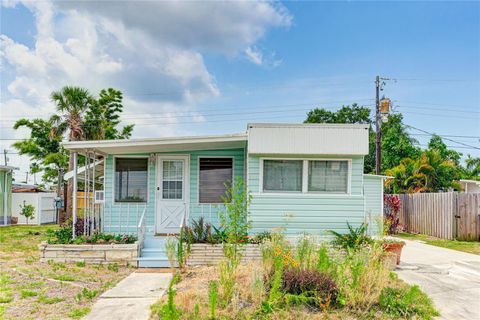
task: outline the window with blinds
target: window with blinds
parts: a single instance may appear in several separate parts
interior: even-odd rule
[[[233,158],[199,158],[199,203],[219,203],[223,202],[222,197],[226,196],[227,186],[231,183],[233,176]]]
[[[263,172],[263,191],[288,192],[302,192],[302,172],[303,160],[264,160],[263,165],[264,165]]]
[[[348,161],[309,161],[308,174],[308,191],[317,192],[342,193],[348,193]]]
[[[115,158],[115,174],[114,178],[115,182],[115,202],[146,202],[147,198],[148,188],[147,184],[148,178],[148,159],[144,158]]]
[[[315,193],[348,193],[349,179],[349,161],[345,160],[324,160],[270,159],[265,159],[263,162],[263,192],[297,192],[306,193],[310,192]]]

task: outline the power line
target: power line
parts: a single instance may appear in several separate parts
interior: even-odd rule
[[[210,117],[213,116],[219,116],[242,115],[256,114],[269,113],[279,113],[297,111],[308,111],[312,110],[311,106],[310,108],[284,109],[286,110],[270,110],[243,112],[221,113],[202,114],[194,111],[190,111],[191,114],[185,115],[181,115],[157,116],[150,114],[146,116],[140,117],[121,117],[121,119],[127,121],[127,120],[150,119],[154,118],[157,119],[166,119],[191,117],[206,116]],[[324,107],[324,109],[333,109],[336,107]],[[364,107],[368,107],[373,105],[361,105]]]
[[[164,111],[160,112],[148,113],[152,115],[159,114],[166,114],[166,113],[174,115],[177,114],[181,114],[199,112],[197,113],[208,111],[218,111],[222,109],[230,109],[253,110],[271,108],[275,108],[294,107],[311,105],[313,109],[315,105],[328,104],[352,104],[361,101],[374,101],[370,98],[364,98],[360,99],[345,100],[329,101],[316,101],[297,103],[293,104],[273,105],[263,105],[251,106],[247,107],[243,106],[211,106],[207,109],[192,110],[188,111],[172,112]],[[21,116],[19,115],[15,117],[4,118],[0,121],[9,120],[16,120],[24,118],[29,119],[35,119],[35,117],[29,117],[29,115],[25,115]],[[122,112],[121,116],[130,115],[138,115],[138,112]],[[335,108],[334,106],[329,108]]]
[[[480,147],[473,146],[465,143],[461,142],[448,138],[444,137],[445,140],[449,141],[474,149],[480,150]],[[405,126],[421,132],[428,134],[432,136],[436,135],[436,134],[426,131],[422,129],[417,128],[406,124]]]
[[[437,134],[441,137],[445,137],[462,138],[479,139],[480,139],[480,136],[473,136],[455,135],[449,135]],[[418,136],[432,136],[429,134],[411,133],[409,133],[409,134],[409,135]]]
[[[466,117],[449,115],[445,115],[428,113],[423,113],[407,111],[402,111],[401,113],[397,111],[398,112],[394,111],[391,113],[400,114],[412,114],[425,116],[434,117],[453,118],[459,119],[476,120],[475,118],[471,117]]]
[[[479,80],[475,80],[457,79],[431,79],[413,78],[396,78],[393,80],[406,81],[414,81],[433,82],[473,82],[471,83],[479,82]]]
[[[422,109],[440,111],[447,111],[456,112],[465,113],[469,114],[474,113],[480,114],[480,111],[475,111],[471,110],[467,111],[466,109],[458,110],[452,109],[436,108],[432,108],[421,106],[417,106],[407,105],[409,106],[403,105],[395,105],[395,108],[409,108]]]

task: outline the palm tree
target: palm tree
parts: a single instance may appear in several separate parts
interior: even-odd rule
[[[84,114],[89,108],[93,102],[94,99],[87,89],[76,87],[65,86],[59,91],[52,92],[51,99],[55,104],[58,113],[50,118],[54,125],[50,134],[52,138],[60,135],[62,136],[66,134],[69,141],[75,141],[82,140],[84,135],[83,124],[83,118]],[[72,201],[73,185],[70,179],[67,184],[67,216],[71,216],[72,212]],[[73,158],[69,156],[69,171],[73,170]]]

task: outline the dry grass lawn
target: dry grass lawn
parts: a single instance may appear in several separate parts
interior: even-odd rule
[[[104,265],[86,265],[82,263],[71,264],[48,262],[50,263],[39,263],[40,254],[37,247],[40,242],[46,240],[46,230],[56,226],[10,226],[0,228],[0,319],[79,319],[90,311],[90,308],[100,294],[131,273],[134,269],[120,266],[116,264]]]

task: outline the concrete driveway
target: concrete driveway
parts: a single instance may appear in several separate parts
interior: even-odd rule
[[[480,320],[480,256],[453,250],[428,245],[420,241],[411,241],[403,240],[407,243],[402,252],[402,262],[396,271],[401,279],[410,284],[418,284],[433,300],[441,315],[440,319],[476,319]]]

